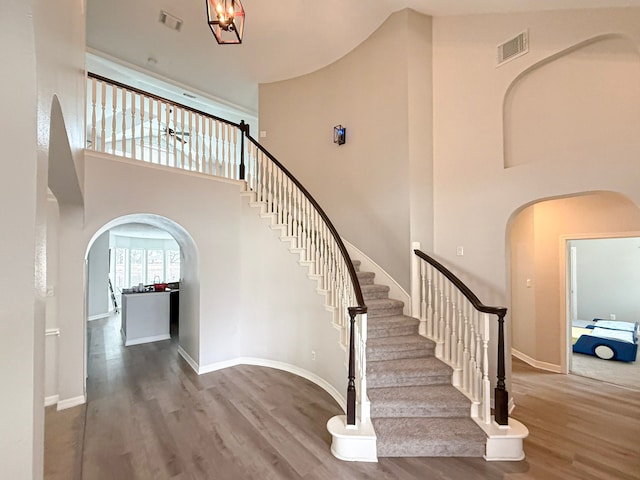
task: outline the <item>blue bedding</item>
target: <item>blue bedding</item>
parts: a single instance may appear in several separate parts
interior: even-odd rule
[[[595,356],[602,359],[632,362],[636,361],[638,346],[638,323],[612,321],[600,319],[594,319],[592,323],[580,326],[588,329],[588,333],[581,334],[577,339],[573,345],[573,352],[586,354]]]

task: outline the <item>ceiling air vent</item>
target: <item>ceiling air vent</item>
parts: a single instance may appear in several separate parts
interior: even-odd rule
[[[528,52],[529,44],[528,31],[524,31],[515,37],[501,44],[497,48],[498,66],[503,64]]]
[[[165,11],[161,10],[159,18],[160,23],[164,24],[167,27],[176,31],[180,31],[182,26],[183,22],[182,20],[172,15]]]

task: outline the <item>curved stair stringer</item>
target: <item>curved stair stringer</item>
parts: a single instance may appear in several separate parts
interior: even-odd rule
[[[307,277],[316,282],[316,292],[324,297],[324,306],[326,310],[332,313],[332,326],[339,332],[340,340],[340,346],[346,353],[348,342],[348,331],[346,327],[346,321],[344,313],[336,305],[336,296],[334,291],[326,285],[322,285],[323,276],[315,271],[316,262],[307,258],[306,255],[307,249],[300,246],[301,240],[296,236],[287,234],[291,230],[290,225],[286,224],[277,223],[277,214],[272,212],[267,211],[267,202],[257,200],[256,192],[248,190],[244,184],[241,191],[241,196],[248,199],[249,206],[258,210],[260,217],[267,220],[269,228],[277,232],[281,241],[289,244],[288,248],[291,253],[298,256],[298,263],[303,267],[307,269]]]

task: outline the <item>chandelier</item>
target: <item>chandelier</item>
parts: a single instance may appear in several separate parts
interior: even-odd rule
[[[208,24],[218,44],[238,44],[242,43],[243,32],[245,17],[245,12],[240,0],[206,0]]]

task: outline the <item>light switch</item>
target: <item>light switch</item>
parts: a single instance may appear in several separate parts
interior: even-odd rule
[[[463,256],[464,254],[464,250],[463,246],[457,246],[456,253],[457,256]]]
[[[266,138],[267,136],[267,132],[266,130],[262,130],[260,131],[259,132],[259,138]]]
[[[527,278],[526,281],[526,286],[527,288],[531,288],[532,284],[532,280],[529,278]]]

